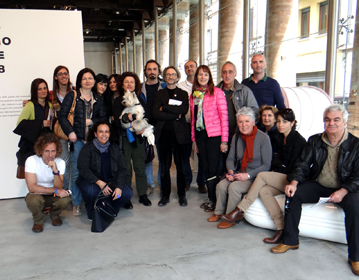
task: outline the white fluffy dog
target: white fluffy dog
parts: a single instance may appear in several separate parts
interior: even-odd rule
[[[145,129],[141,136],[147,137],[149,144],[154,145],[154,141],[153,128],[144,117],[144,110],[139,101],[135,93],[128,90],[124,93],[122,104],[127,107],[123,111],[120,117],[121,124],[125,129],[130,128],[130,131],[135,132],[141,131],[141,130]],[[135,119],[131,122],[126,123],[122,122],[122,118],[124,114],[130,114],[135,115]]]

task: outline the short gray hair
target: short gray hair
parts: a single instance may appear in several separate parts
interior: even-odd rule
[[[237,73],[237,69],[235,64],[234,63],[230,61],[227,61],[223,64],[222,68],[222,70],[224,66],[228,64],[233,66],[234,68],[235,73]]]
[[[236,116],[237,121],[240,115],[246,116],[249,116],[253,122],[254,120],[255,122],[255,114],[252,108],[244,106],[242,108],[237,111]]]
[[[174,66],[170,66],[166,67],[163,71],[163,77],[166,81],[166,74],[169,69],[172,69],[176,71],[177,77],[179,81],[181,78],[181,74],[179,70]]]
[[[348,117],[349,115],[347,111],[344,107],[343,105],[337,104],[333,104],[329,106],[325,109],[325,110],[323,114],[323,122],[327,113],[327,112],[331,112],[340,111],[342,113],[343,117],[343,121],[345,124],[348,120]]]

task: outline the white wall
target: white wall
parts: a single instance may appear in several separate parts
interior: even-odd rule
[[[27,192],[25,180],[16,179],[17,160],[15,155],[18,149],[19,137],[12,132],[15,128],[18,117],[22,109],[22,100],[29,99],[31,82],[36,78],[44,78],[48,83],[50,90],[52,86],[52,77],[54,69],[59,65],[64,65],[68,67],[73,81],[75,81],[76,75],[84,66],[82,24],[81,12],[69,11],[58,11],[10,9],[0,9],[0,122],[1,126],[0,149],[0,198],[11,198],[24,196]],[[5,37],[12,39],[9,45],[3,43]]]

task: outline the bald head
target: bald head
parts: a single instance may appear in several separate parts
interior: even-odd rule
[[[255,75],[256,74],[263,74],[265,70],[267,65],[265,57],[261,54],[257,54],[253,56],[251,62],[251,67],[253,70]]]

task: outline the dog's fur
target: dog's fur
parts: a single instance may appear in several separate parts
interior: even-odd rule
[[[146,129],[142,134],[143,137],[147,137],[150,144],[154,146],[153,126],[148,123],[147,119],[144,118],[144,110],[139,101],[134,91],[132,94],[128,89],[124,94],[122,104],[127,107],[123,111],[120,117],[121,124],[125,129],[130,128],[130,131],[135,132],[142,131],[140,130]],[[129,114],[136,115],[136,119],[131,122],[127,123],[122,123],[122,118],[124,114]]]

